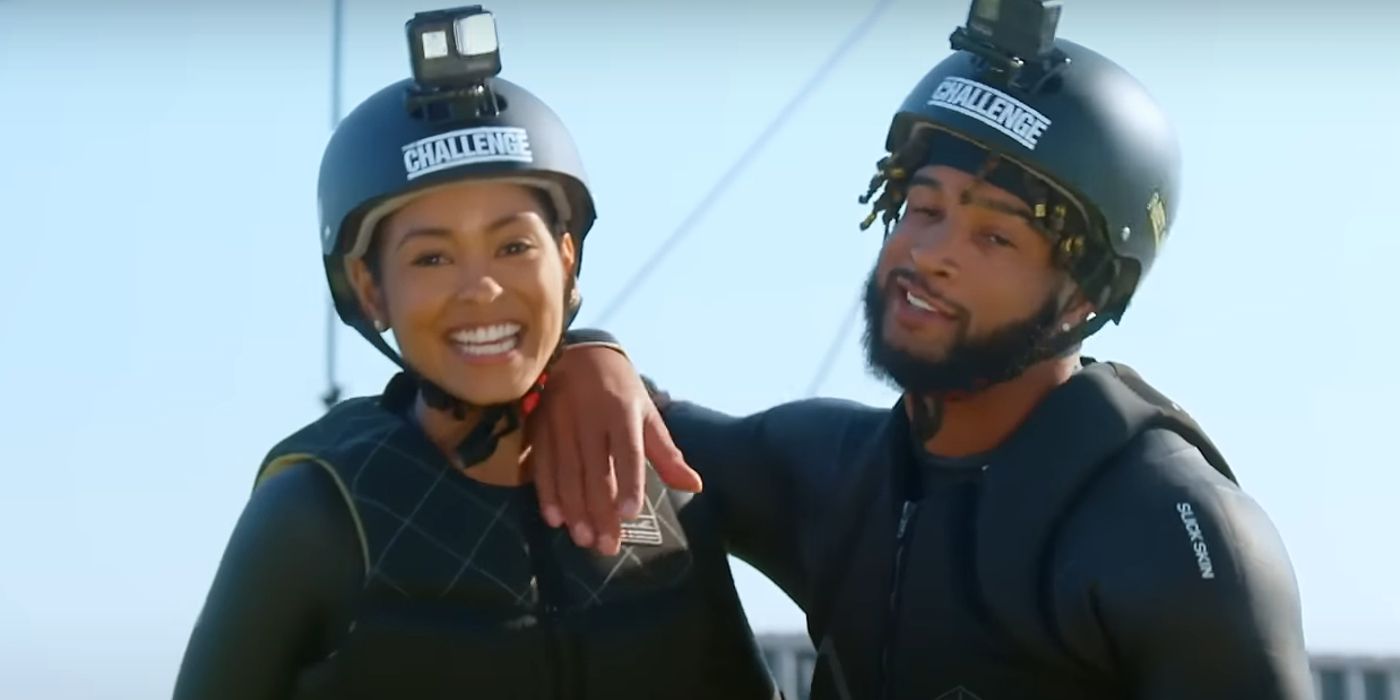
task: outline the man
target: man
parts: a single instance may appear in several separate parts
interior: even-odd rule
[[[1264,512],[1237,486],[1228,465],[1188,416],[1125,366],[1079,357],[1079,343],[1110,320],[1118,322],[1165,240],[1177,207],[1179,162],[1176,137],[1164,114],[1131,76],[1101,55],[1053,36],[1055,14],[1002,16],[988,3],[976,4],[967,28],[953,33],[955,53],[922,79],[895,117],[870,194],[888,234],[865,291],[867,355],[872,368],[904,391],[891,411],[828,400],[801,401],[738,420],[652,392],[673,438],[703,476],[732,553],[752,563],[801,605],[819,655],[812,698],[1075,699],[1079,698],[1300,700],[1312,696],[1296,583],[1283,545]],[[622,354],[599,348],[570,350],[560,361],[533,426],[542,505],[553,524],[570,523],[579,545],[616,548],[612,497],[630,494],[641,470],[639,430],[614,427],[647,423],[650,460],[674,476],[681,461],[640,403],[641,392]],[[604,435],[612,435],[616,474],[609,470]],[[629,421],[610,419],[619,406],[629,407]]]

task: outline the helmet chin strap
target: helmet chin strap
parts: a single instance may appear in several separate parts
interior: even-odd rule
[[[931,439],[941,426],[944,403],[968,398],[996,385],[1017,379],[1033,366],[1047,360],[1063,357],[1104,326],[1111,319],[1109,314],[1097,314],[1072,327],[1068,322],[1053,326],[1022,355],[1006,365],[999,375],[974,377],[966,388],[920,394],[913,403],[915,426],[923,440]],[[1057,305],[1054,318],[1062,318],[1076,299],[1070,292]]]
[[[384,402],[400,407],[410,405],[413,398],[420,397],[429,408],[449,414],[458,421],[465,420],[474,408],[482,411],[476,425],[454,450],[466,468],[487,460],[496,450],[500,439],[518,429],[524,416],[537,404],[545,383],[549,369],[562,353],[565,331],[571,326],[581,307],[582,299],[572,278],[566,291],[565,316],[556,346],[540,376],[521,399],[501,404],[474,405],[460,398],[416,371],[384,339],[376,329],[363,327],[363,320],[355,327],[377,348],[401,368],[384,392]]]
[[[934,127],[915,129],[904,144],[877,163],[877,173],[859,202],[872,205],[872,210],[860,227],[866,229],[882,216],[887,238],[905,205],[909,176],[923,166],[944,165],[974,175],[976,183],[994,185],[1026,201],[1033,209],[1025,218],[1028,224],[1047,237],[1054,249],[1055,264],[1069,274],[1069,280],[1081,289],[1090,288],[1092,300],[1100,310],[1111,302],[1111,281],[1116,270],[1114,257],[1089,241],[1089,218],[1081,203],[1044,177],[957,134]],[[991,386],[1018,378],[1027,368],[1046,360],[1061,357],[1100,330],[1115,314],[1099,313],[1076,325],[1057,323],[998,375],[973,378],[968,388],[940,393],[935,397],[921,397],[914,405],[917,414],[925,398],[939,402],[975,394]],[[1074,285],[1060,292],[1054,319],[1062,319],[1075,300]],[[977,200],[971,189],[961,193],[965,204]],[[924,411],[929,415],[938,415],[940,411]]]
[[[1078,324],[1072,325],[1066,322],[1056,327],[1031,349],[1019,363],[1021,370],[1007,380],[1019,377],[1028,368],[1044,361],[1063,357],[1079,346],[1088,338],[1103,328],[1110,319],[1108,314],[1094,314]],[[1072,295],[1060,304],[1057,317],[1062,317],[1074,300]]]

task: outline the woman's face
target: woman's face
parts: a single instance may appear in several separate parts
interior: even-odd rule
[[[560,340],[566,306],[566,291],[575,265],[575,249],[569,233],[556,238],[544,196],[536,190],[514,184],[469,181],[432,190],[410,201],[381,222],[366,258],[351,262],[351,278],[366,314],[391,328],[406,362],[421,375],[470,405],[488,405],[518,400],[534,385]]]

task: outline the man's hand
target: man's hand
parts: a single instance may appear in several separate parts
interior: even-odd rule
[[[626,356],[614,349],[596,344],[568,348],[552,367],[540,403],[525,421],[530,450],[528,460],[534,476],[543,517],[553,527],[568,524],[573,542],[582,547],[592,547],[609,556],[618,552],[621,521],[638,516],[645,493],[645,463],[649,461],[663,482],[674,489],[697,492],[702,488],[700,477],[685,462],[639,376]]]

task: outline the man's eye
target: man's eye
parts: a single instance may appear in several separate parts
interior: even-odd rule
[[[933,221],[938,221],[942,219],[943,215],[943,210],[933,207],[920,206],[911,208],[911,213],[921,218]]]
[[[991,231],[983,234],[987,240],[997,246],[1014,248],[1015,244],[1010,238],[995,231]]]

